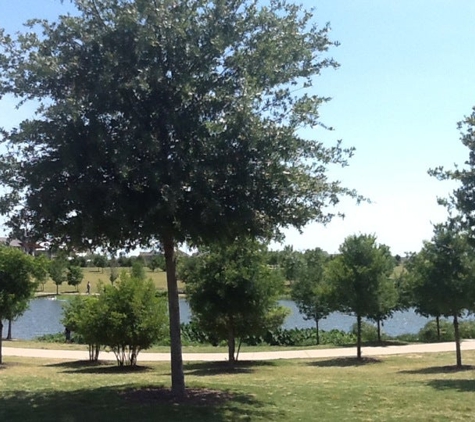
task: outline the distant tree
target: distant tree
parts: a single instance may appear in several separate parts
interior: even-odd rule
[[[41,287],[41,290],[44,291],[44,287],[49,277],[49,270],[50,260],[44,255],[40,255],[34,258],[34,263],[33,274],[34,278]]]
[[[34,265],[32,257],[15,248],[1,246],[0,249],[0,365],[2,362],[2,352],[3,320],[12,320],[26,309],[28,302],[34,293],[36,286],[32,279]]]
[[[347,237],[339,249],[340,254],[328,263],[326,270],[326,276],[331,284],[335,303],[339,304],[340,310],[346,313],[355,315],[357,319],[357,358],[361,360],[361,325],[363,317],[370,317],[379,311],[381,302],[381,287],[385,280],[391,275],[394,265],[393,259],[387,246],[377,244],[375,235],[355,235]]]
[[[154,254],[150,260],[149,259],[148,265],[149,269],[153,272],[157,269],[164,270],[165,268],[165,260],[163,255],[161,254]]]
[[[146,277],[143,261],[141,260],[135,259],[133,262],[130,274],[131,274],[132,277],[137,279],[144,280]]]
[[[456,367],[462,367],[462,359],[460,343],[459,320],[463,312],[468,310],[473,311],[475,300],[475,255],[473,248],[469,246],[466,233],[459,233],[449,225],[435,225],[434,230],[434,235],[431,242],[425,242],[421,251],[413,257],[409,267],[413,280],[414,297],[417,310],[436,312],[443,316],[453,318],[456,352]]]
[[[398,309],[398,291],[394,280],[389,277],[381,279],[379,288],[377,309],[372,314],[368,315],[368,318],[377,324],[377,330],[378,342],[381,342],[381,326],[384,320],[392,316],[394,312]]]
[[[82,271],[81,267],[70,265],[67,271],[66,278],[68,285],[76,287],[76,291],[78,291],[78,287],[81,283],[84,277],[83,269]]]
[[[111,285],[114,285],[115,281],[119,278],[118,264],[119,265],[117,260],[116,259],[112,259],[109,261],[110,269],[110,274],[109,279],[111,283]]]
[[[283,273],[286,280],[292,284],[299,276],[305,265],[305,262],[302,253],[298,251],[294,251],[292,246],[285,246],[283,250],[280,253],[280,267]]]
[[[56,286],[56,294],[59,295],[59,286],[68,279],[66,278],[67,270],[67,262],[63,258],[59,257],[50,261],[49,268],[48,270],[51,278]]]
[[[304,267],[300,271],[297,279],[292,286],[291,295],[299,310],[299,312],[303,314],[305,319],[315,321],[316,327],[316,344],[320,344],[319,337],[319,322],[334,310],[331,301],[330,290],[329,286],[324,277],[324,267],[328,258],[328,254],[317,248],[317,249],[305,251],[303,256],[305,263]]]
[[[345,165],[352,152],[302,136],[302,128],[320,126],[319,107],[329,99],[309,91],[315,79],[325,68],[338,66],[327,53],[332,46],[328,26],[318,27],[311,13],[292,3],[274,1],[263,4],[245,0],[184,2],[129,0],[72,0],[78,12],[57,18],[53,24],[43,20],[30,24],[28,34],[1,35],[0,94],[38,103],[37,113],[9,131],[1,131],[9,147],[2,150],[0,180],[4,188],[0,205],[9,215],[8,224],[17,232],[28,226],[34,236],[80,248],[107,247],[117,249],[145,246],[160,241],[166,258],[171,340],[172,391],[182,397],[185,391],[180,332],[179,301],[175,267],[177,245],[185,241],[198,245],[218,241],[226,242],[240,235],[275,237],[283,226],[302,227],[310,221],[328,222],[332,216],[325,207],[336,204],[341,195],[356,195],[329,177],[327,169],[333,164]]]
[[[219,340],[226,340],[228,345],[228,360],[232,365],[236,359],[236,339],[263,333],[267,329],[275,328],[281,325],[286,315],[285,310],[277,304],[277,300],[283,289],[283,278],[279,272],[271,269],[265,264],[264,247],[254,240],[246,239],[238,239],[231,245],[227,246],[219,245],[202,251],[195,259],[196,265],[190,267],[185,277],[187,299],[192,311],[192,318],[202,330]]]
[[[106,256],[101,254],[96,254],[98,255],[94,255],[93,261],[93,265],[97,267],[99,272],[100,271],[103,272],[108,263],[108,260]]]

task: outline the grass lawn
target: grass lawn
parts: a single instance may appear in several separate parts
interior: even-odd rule
[[[6,357],[4,365],[0,367],[0,421],[92,421],[194,421],[387,421],[471,421],[475,412],[475,370],[470,367],[458,372],[453,367],[454,353],[386,357],[379,360],[369,359],[358,365],[354,359],[297,360],[260,362],[241,362],[235,370],[229,370],[225,364],[201,363],[185,363],[187,385],[191,389],[190,400],[175,404],[162,390],[170,385],[169,363],[145,364],[135,370],[121,370],[112,364],[92,365],[86,362],[67,362],[56,360],[29,359]],[[464,352],[465,365],[475,365],[475,352]]]
[[[85,293],[88,280],[91,284],[91,292],[94,293],[98,291],[98,285],[101,280],[104,284],[109,284],[110,268],[99,269],[86,267],[88,268],[83,268],[84,276],[82,283],[79,286],[79,293]],[[145,268],[147,278],[151,278],[158,290],[166,290],[166,273],[160,270],[156,270],[153,272],[147,268]],[[40,286],[37,295],[50,294],[56,294],[56,286],[50,278],[44,286],[44,291],[42,291]],[[72,286],[69,286],[66,282],[59,286],[59,294],[76,294],[76,288]],[[129,272],[131,268],[118,268],[119,274],[123,271]],[[184,288],[183,284],[179,282],[178,287],[180,290]]]

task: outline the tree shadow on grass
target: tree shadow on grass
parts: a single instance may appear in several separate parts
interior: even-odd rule
[[[462,379],[464,380],[442,379],[432,380],[427,382],[427,385],[432,387],[435,389],[444,391],[445,390],[455,390],[459,392],[475,392],[475,380],[471,379],[471,380]]]
[[[242,419],[243,414],[247,416],[246,420],[260,419],[265,420],[272,420],[276,418],[276,409],[265,409],[264,404],[250,395],[228,391],[199,388],[187,389],[187,396],[181,400],[175,399],[168,388],[161,386],[144,386],[139,388],[103,387],[69,391],[58,388],[54,391],[46,385],[43,390],[30,392],[21,390],[0,394],[0,420],[11,422],[30,420],[39,422],[54,421],[63,421],[80,422],[86,420],[106,422],[152,421],[163,420],[170,422],[188,420],[217,422]]]
[[[444,374],[451,373],[462,372],[475,369],[475,367],[471,365],[462,365],[460,368],[455,365],[450,365],[448,366],[436,366],[410,370],[403,370],[398,372],[405,374]]]
[[[62,372],[66,373],[97,374],[116,374],[133,373],[150,371],[154,369],[147,366],[138,365],[134,366],[119,366],[116,364],[109,362],[99,361],[95,362],[89,361],[70,361],[66,362],[57,363],[45,365],[47,366],[59,368],[65,368]]]
[[[203,362],[185,363],[185,371],[187,375],[204,376],[209,376],[227,374],[248,374],[254,372],[254,368],[266,366],[276,366],[274,362],[266,361],[236,361],[233,366],[228,362]]]
[[[309,362],[308,363],[309,366],[325,367],[353,367],[364,366],[374,364],[378,364],[382,362],[380,359],[369,357],[364,357],[360,359],[353,357],[340,357],[342,358],[337,358],[325,360],[321,360]]]

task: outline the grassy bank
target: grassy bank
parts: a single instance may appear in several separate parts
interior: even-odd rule
[[[186,379],[192,394],[188,401],[176,404],[163,392],[170,382],[168,363],[145,365],[133,371],[120,370],[112,364],[91,365],[84,362],[62,362],[58,360],[7,358],[0,370],[2,385],[0,393],[0,420],[12,422],[29,420],[40,421],[69,421],[98,420],[106,422],[166,420],[171,421],[315,421],[461,421],[471,420],[475,411],[473,396],[475,389],[474,371],[470,368],[459,372],[452,369],[453,354],[428,354],[368,360],[361,364],[352,359],[336,359],[242,363],[234,370],[229,370],[224,364],[198,363],[185,364]],[[467,364],[475,364],[475,352],[465,352],[464,359]]]
[[[78,286],[79,293],[85,293],[87,284],[89,281],[91,284],[91,292],[94,293],[98,291],[98,286],[100,282],[108,284],[110,275],[110,268],[99,269],[97,268],[83,268],[84,276],[82,283]],[[166,273],[157,269],[153,272],[147,268],[145,268],[147,278],[150,278],[154,283],[157,289],[165,291],[166,289]],[[36,296],[56,294],[56,286],[50,278],[44,286],[44,291],[41,286],[40,286]],[[76,294],[76,287],[70,286],[65,282],[59,286],[59,294]],[[119,274],[123,271],[129,272],[131,268],[118,268]],[[183,289],[183,285],[180,281],[178,284],[179,289]]]

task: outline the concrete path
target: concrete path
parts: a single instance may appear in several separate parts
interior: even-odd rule
[[[239,360],[244,361],[250,361],[284,359],[309,359],[320,358],[351,357],[356,355],[356,348],[332,348],[328,349],[305,350],[283,351],[253,352],[240,353]],[[397,346],[363,347],[362,352],[363,356],[379,356],[403,354],[435,353],[442,352],[455,352],[455,342],[448,342],[446,343],[418,344]],[[5,346],[2,349],[3,356],[10,356],[57,359],[76,360],[88,360],[88,350],[80,351],[58,350],[34,349],[20,348]],[[183,353],[183,361],[227,361],[227,353]],[[138,358],[138,362],[169,361],[170,357],[169,353],[153,353],[141,352]],[[101,351],[100,354],[100,360],[110,360],[115,361],[115,357],[114,353]],[[475,350],[475,341],[467,340],[462,343],[462,350]]]

